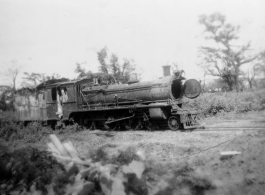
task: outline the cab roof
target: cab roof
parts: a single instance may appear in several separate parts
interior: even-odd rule
[[[83,79],[68,81],[70,80],[61,81],[53,83],[47,84],[45,86],[46,88],[50,88],[58,86],[71,85],[73,85],[81,83],[89,82],[91,79],[89,79],[85,78],[87,79]]]

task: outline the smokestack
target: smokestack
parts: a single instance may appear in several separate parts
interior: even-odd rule
[[[163,75],[164,77],[169,76],[171,76],[170,70],[171,66],[170,65],[161,66],[163,67]]]

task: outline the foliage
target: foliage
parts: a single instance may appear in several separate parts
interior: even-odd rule
[[[228,92],[230,88],[224,80],[220,78],[216,78],[218,79],[214,79],[204,85],[203,90],[203,92],[212,92],[217,91]],[[244,83],[245,80],[242,78],[240,78],[239,81],[240,90],[242,91],[242,90],[247,88]]]
[[[246,76],[250,86],[252,85],[253,86],[257,88],[265,88],[265,51],[263,52],[262,52],[258,59],[257,63],[254,64],[248,72]],[[255,81],[254,79],[255,77]]]
[[[126,59],[123,59],[123,63],[121,64],[120,64],[118,56],[116,54],[112,54],[109,60],[109,64],[107,61],[108,55],[107,49],[106,47],[102,49],[97,53],[98,55],[98,59],[100,64],[99,71],[104,74],[105,78],[106,79],[110,82],[109,83],[114,81],[116,83],[125,83],[129,81],[130,72],[131,74],[135,69],[135,65],[133,60]]]
[[[265,51],[263,51],[259,57],[259,59],[258,57],[259,63],[257,65],[257,70],[259,73],[259,75],[265,77]]]
[[[219,114],[234,113],[244,113],[249,111],[253,111],[264,110],[265,108],[265,91],[263,88],[262,90],[256,91],[246,91],[239,93],[232,92],[224,93],[206,93],[202,94],[197,98],[193,100],[187,99],[185,99],[186,103],[186,106],[191,108],[198,109],[202,110],[205,114],[207,116],[211,116]]]
[[[63,151],[58,148],[51,152],[57,152],[56,157],[63,160],[59,163],[45,151],[41,151],[31,148],[25,148],[13,151],[14,152],[7,151],[5,146],[0,145],[1,159],[0,177],[1,183],[5,183],[0,188],[0,192],[8,194],[10,193],[15,194],[33,193],[44,194],[103,194],[108,195],[115,194],[119,194],[123,195],[132,193],[141,195],[147,194],[147,187],[142,179],[142,175],[145,168],[143,162],[139,161],[132,161],[125,165],[117,166],[113,164],[107,164],[103,166],[100,162],[90,163],[90,160],[79,159],[78,161],[81,167],[74,163],[78,157],[74,158],[71,157],[70,153],[64,155],[57,151]],[[59,140],[59,144],[64,148],[65,144],[61,144]],[[51,144],[55,147],[58,146]]]
[[[232,90],[234,85],[236,88],[239,92],[239,75],[241,74],[240,69],[242,65],[250,62],[258,58],[259,54],[250,57],[247,55],[249,50],[251,46],[249,42],[247,45],[236,46],[234,45],[236,40],[239,38],[239,26],[234,26],[226,22],[225,16],[218,13],[216,13],[208,16],[204,15],[200,16],[199,22],[205,27],[205,31],[207,34],[204,39],[215,41],[216,45],[215,47],[201,47],[200,52],[203,61],[200,66],[210,75],[220,77],[228,85],[230,90]]]
[[[60,134],[75,133],[84,130],[78,124],[70,125],[69,125],[64,128],[60,128],[55,131],[50,127],[49,126],[45,126],[40,122],[22,122],[18,123],[16,119],[15,113],[10,111],[11,112],[0,112],[0,140],[2,139],[6,141],[16,142],[33,143],[37,143],[37,142],[46,140],[47,136],[52,133]]]
[[[63,128],[61,128],[57,129],[56,133],[60,134],[71,133],[76,133],[84,130],[81,126],[76,123],[72,125],[68,125]]]
[[[9,122],[5,122],[1,124],[0,133],[0,138],[5,140],[6,141],[22,141],[25,143],[34,143],[38,142],[42,140],[46,137],[51,133],[52,133],[52,129],[48,127],[43,127],[41,123],[37,122],[34,122],[30,123],[26,126],[22,125],[24,124],[19,124],[15,122],[11,121]]]
[[[26,83],[28,82],[26,81],[33,82],[33,86],[36,87],[37,85],[45,80],[45,78],[44,74],[36,73],[32,73],[24,72],[25,77],[22,79],[26,80],[22,83],[23,87],[26,87],[30,85],[31,84]]]
[[[256,85],[255,78],[256,77],[260,74],[260,64],[254,64],[253,66],[253,64],[248,68],[247,72],[244,72],[243,75],[243,79],[247,81],[249,85],[249,88],[252,89],[254,84],[255,85]]]
[[[181,190],[184,188],[190,189],[191,194],[202,194],[207,190],[215,188],[206,176],[196,173],[194,169],[187,164],[180,166],[170,174],[173,176],[165,180],[166,184],[164,186],[158,185],[153,185],[147,181],[153,168],[144,163],[145,158],[143,154],[130,147],[120,153],[113,158],[101,159],[97,150],[97,161],[92,162],[91,159],[86,159],[82,158],[76,162],[76,158],[63,156],[60,152],[55,155],[57,160],[46,152],[31,148],[24,148],[13,151],[9,150],[5,145],[0,145],[0,181],[2,184],[0,187],[1,194],[79,194],[103,194],[107,195],[116,194],[124,195],[131,194],[141,195],[148,194],[175,194],[176,190]]]
[[[0,112],[0,128],[4,126],[2,125],[13,123],[16,121],[16,117],[14,112],[12,111],[7,111],[3,112]]]
[[[19,123],[16,121],[16,117],[14,112],[0,112],[0,140],[10,141],[14,142],[15,141],[21,141],[25,143],[35,143],[46,138],[49,134],[53,132],[53,131],[50,127],[44,126],[40,122],[24,123]]]
[[[12,152],[4,150],[4,146],[1,146],[0,153],[1,151],[0,162],[0,182],[3,183],[4,182],[0,189],[1,194],[10,194],[11,192],[14,194],[19,194],[24,191],[35,191],[33,190],[41,191],[45,194],[47,194],[49,189],[46,187],[51,185],[56,193],[57,194],[62,194],[61,183],[66,183],[70,181],[65,170],[63,166],[59,163],[50,155],[45,151],[40,151],[36,149],[32,148],[24,148],[16,150]]]
[[[226,83],[223,82],[222,79],[218,79],[220,78],[216,79],[215,79],[210,82],[205,84],[203,91],[206,92],[214,91],[216,89],[221,89],[223,91],[227,91],[225,90],[227,87]]]
[[[90,71],[86,71],[85,68],[82,68],[81,65],[86,63],[76,63],[76,66],[75,73],[78,73],[78,77],[76,78],[80,79],[85,77],[87,78],[91,78],[92,76],[92,72]]]
[[[123,59],[123,63],[121,64],[120,64],[118,56],[116,54],[112,54],[109,60],[108,58],[108,54],[107,49],[106,47],[97,52],[98,58],[98,60],[100,64],[99,69],[99,73],[93,73],[90,71],[86,71],[86,69],[81,67],[84,64],[86,64],[86,62],[80,63],[76,63],[76,67],[75,72],[78,73],[77,79],[85,78],[92,79],[94,78],[98,78],[100,80],[97,82],[116,84],[125,83],[129,81],[130,75],[135,69],[135,65],[133,60]]]
[[[33,73],[25,72],[24,73],[25,77],[23,78],[24,80],[21,85],[23,86],[21,87],[36,87],[41,83],[42,83],[53,80],[59,80],[56,82],[59,82],[61,80],[69,80],[65,78],[62,78],[59,74],[53,73],[52,75],[48,76],[43,73],[37,73],[31,72]],[[29,82],[31,83],[28,83]]]

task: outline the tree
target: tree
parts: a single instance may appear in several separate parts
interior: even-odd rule
[[[259,76],[264,77],[265,77],[265,51],[261,52],[261,53],[258,59],[259,61],[257,65],[257,71]]]
[[[102,49],[98,52],[97,51],[98,57],[98,59],[100,64],[99,71],[105,74],[106,75],[110,74],[108,72],[108,68],[106,63],[107,53],[107,48],[105,47]]]
[[[34,73],[34,72],[32,73],[24,72],[25,77],[23,77],[24,81],[22,83],[22,87],[35,87],[41,83],[42,83],[52,80],[64,79],[66,78],[62,78],[59,74],[55,73],[51,74],[53,75],[48,75],[48,76],[43,73]]]
[[[32,86],[32,84],[27,83],[29,82],[32,82],[33,84],[33,87],[35,87],[40,83],[46,80],[45,78],[45,74],[41,73],[32,73],[24,72],[25,77],[22,78],[25,80],[22,84],[23,87]]]
[[[229,91],[233,90],[233,88],[235,84],[235,73],[232,67],[227,66],[220,58],[219,56],[212,53],[204,49],[201,49],[200,51],[204,56],[203,61],[200,65],[204,71],[204,76],[208,75],[215,76],[221,78],[224,83],[226,83]]]
[[[228,85],[230,90],[235,86],[236,90],[239,91],[239,75],[241,74],[240,69],[242,65],[251,62],[257,58],[260,54],[252,55],[253,56],[248,55],[251,45],[250,43],[243,45],[238,46],[234,45],[236,41],[239,37],[239,26],[234,26],[226,22],[225,16],[218,13],[216,13],[208,16],[204,15],[200,16],[199,23],[205,26],[205,33],[207,34],[205,37],[206,40],[213,40],[216,46],[216,47],[200,47],[200,53],[203,58],[202,61],[203,61],[200,65],[205,67],[208,74],[213,76],[217,76],[223,79]]]
[[[206,83],[204,88],[205,90],[205,92],[213,92],[217,89],[219,90],[221,87],[221,90],[226,90],[226,86],[222,79],[218,78],[216,79],[214,79],[209,82]]]
[[[51,74],[53,75],[47,76],[45,74],[41,81],[43,82],[51,80],[62,79],[61,75],[60,75],[56,73]],[[64,76],[63,78],[65,79]]]
[[[124,80],[122,81],[125,82],[129,81],[130,77],[130,74],[135,71],[135,67],[134,60],[129,60],[126,58],[124,58],[123,61],[123,63],[121,67],[122,70],[121,71],[122,78],[120,78]],[[139,76],[138,79],[140,79]]]
[[[0,72],[2,76],[3,76],[9,80],[11,84],[13,90],[15,91],[16,89],[16,82],[18,74],[21,72],[21,67],[19,67],[16,60],[12,60],[11,63],[10,67],[9,67],[2,71],[4,72]]]
[[[106,79],[110,82],[114,80],[116,81],[114,82],[125,83],[129,81],[130,74],[135,70],[135,65],[133,60],[130,60],[126,58],[124,58],[122,64],[120,64],[118,56],[116,54],[112,54],[109,60],[109,63],[107,63],[108,54],[107,52],[107,48],[105,47],[98,52],[97,52],[100,65],[99,67],[99,71],[104,74],[105,79]]]
[[[248,82],[250,90],[251,88],[252,90],[254,83],[255,85],[255,79],[254,81],[255,77],[259,74],[258,70],[259,72],[259,64],[254,64],[254,65],[252,64],[248,69],[247,71],[243,73],[243,77],[245,81],[246,80]]]
[[[92,72],[90,71],[86,71],[84,67],[83,69],[81,66],[83,64],[87,64],[85,63],[76,63],[76,66],[75,73],[78,73],[78,77],[76,78],[80,79],[85,77],[87,78],[91,78]]]

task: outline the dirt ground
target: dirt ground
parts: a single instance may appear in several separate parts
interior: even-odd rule
[[[162,191],[160,194],[260,194],[265,194],[265,111],[258,113],[249,113],[248,115],[229,120],[211,118],[204,121],[205,129],[199,129],[187,132],[173,131],[165,130],[167,131],[123,131],[106,133],[98,130],[92,131],[84,131],[74,134],[65,134],[60,136],[61,140],[70,140],[83,156],[107,160],[106,163],[111,159],[120,159],[123,154],[126,159],[126,153],[130,153],[131,151],[144,153],[147,168],[146,173],[146,179],[150,188],[150,194],[159,194],[155,192]],[[226,151],[237,151],[241,153],[229,158],[222,159],[220,153]]]

